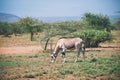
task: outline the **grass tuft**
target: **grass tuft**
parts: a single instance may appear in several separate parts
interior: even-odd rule
[[[27,74],[23,77],[26,78],[35,78],[35,75],[30,73],[28,74]]]
[[[91,62],[96,62],[97,60],[98,59],[94,58],[89,61]]]

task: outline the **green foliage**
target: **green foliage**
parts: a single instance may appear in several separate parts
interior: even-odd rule
[[[79,32],[78,32],[79,30],[90,30],[90,29],[95,29],[95,30],[104,30],[105,31],[106,30],[106,31],[110,31],[112,28],[111,28],[111,24],[110,24],[109,18],[107,16],[104,16],[104,15],[97,15],[97,14],[96,15],[91,13],[86,13],[83,17],[81,21],[79,20],[79,21],[65,21],[65,22],[45,23],[45,22],[39,21],[36,19],[35,18],[31,18],[31,17],[25,17],[25,18],[22,18],[17,22],[16,23],[7,23],[6,22],[4,23],[4,22],[0,22],[0,35],[4,35],[7,36],[10,35],[14,33],[14,34],[30,33],[31,34],[31,40],[34,40],[34,37],[33,37],[34,36],[34,33],[41,32],[41,31],[44,31],[41,33],[41,35],[40,35],[41,37],[40,37],[41,41],[49,41],[51,38],[59,35],[60,37],[67,36],[68,37],[68,35],[74,32],[76,33],[75,35],[73,35],[74,37],[79,37],[79,35],[78,36],[76,36],[76,34],[79,34]],[[83,31],[82,34],[80,33],[80,35],[82,35],[82,37],[80,36],[81,38],[83,38],[88,41],[89,45],[94,44],[94,43],[98,43],[96,44],[97,47],[100,42],[104,42],[106,40],[106,38],[101,38],[101,37],[104,37],[103,34],[105,34],[106,32],[103,32],[101,33],[102,34],[102,36],[99,35],[100,33],[98,31],[94,33],[94,31],[91,32],[91,31],[87,31],[87,32],[85,32]],[[91,39],[91,37],[95,36],[94,39],[93,38]],[[97,42],[94,41],[99,40]],[[95,45],[92,45],[92,46],[95,46]],[[107,36],[105,35],[105,37]],[[76,32],[76,31],[78,31]],[[98,33],[97,32],[98,32]],[[90,38],[89,38],[90,37]],[[90,41],[89,41],[90,40]],[[92,41],[91,40],[92,40]],[[91,42],[90,41],[91,41]]]
[[[8,36],[12,34],[13,32],[13,28],[11,24],[6,22],[0,22],[0,34],[2,34],[6,36]]]
[[[105,31],[93,30],[85,30],[81,31],[78,31],[72,34],[72,37],[79,37],[83,39],[83,41],[84,39],[86,43],[86,47],[98,47],[99,43],[107,41],[112,39],[112,37],[110,33]]]
[[[41,28],[42,24],[41,26],[42,23],[40,21],[40,25],[37,19],[32,18],[28,17],[24,17],[26,18],[21,18],[17,23],[18,26],[23,27],[22,30],[23,28],[23,32],[30,32],[31,36],[31,41],[33,41],[33,37],[34,33],[42,30],[42,26]]]
[[[60,23],[57,22],[53,24],[55,26],[56,28],[56,26],[60,28],[60,30],[69,32],[73,32],[79,29],[82,29],[81,22],[79,21],[67,21],[63,22],[58,22]]]
[[[83,17],[83,20],[87,22],[88,22],[90,28],[91,26],[91,29],[104,30],[105,30],[109,32],[110,32],[110,31],[112,28],[110,21],[108,16],[105,16],[100,14],[98,15],[99,14],[85,13]]]

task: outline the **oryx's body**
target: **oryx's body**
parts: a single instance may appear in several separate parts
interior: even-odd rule
[[[85,55],[85,48],[84,41],[80,38],[63,38],[59,39],[54,50],[54,52],[53,52],[51,61],[54,62],[60,50],[62,50],[62,56],[64,59],[64,63],[65,61],[65,51],[68,49],[75,48],[77,51],[77,55],[76,62],[79,56],[81,50],[83,53],[84,58],[85,57],[84,53]]]

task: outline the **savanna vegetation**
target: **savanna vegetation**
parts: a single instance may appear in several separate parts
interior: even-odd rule
[[[99,43],[105,41],[113,39],[110,36],[110,31],[114,29],[117,29],[119,25],[119,21],[113,25],[110,22],[110,21],[109,17],[105,15],[99,14],[85,13],[81,20],[77,21],[69,21],[61,22],[47,23],[40,21],[37,19],[29,17],[22,18],[18,20],[19,21],[14,23],[0,22],[0,34],[5,36],[9,36],[13,34],[16,35],[21,34],[21,35],[26,33],[30,33],[30,40],[33,41],[35,40],[34,37],[35,34],[40,33],[40,40],[42,41],[46,41],[45,50],[47,46],[47,44],[52,37],[55,37],[59,35],[59,37],[81,37],[86,41],[87,39],[88,44],[86,45],[89,47],[98,47]],[[90,39],[95,41],[93,42],[88,41],[88,36]],[[99,34],[99,31],[101,31],[102,34]],[[77,35],[75,34],[76,32],[77,34]],[[96,35],[93,34],[95,33]],[[100,37],[100,41],[99,39]],[[98,31],[95,31],[96,30]],[[71,35],[72,33],[72,36]]]
[[[76,55],[74,50],[69,51],[68,50],[66,54],[67,58],[67,62],[63,64],[59,53],[57,59],[55,63],[51,63],[50,60],[50,55],[51,55],[49,51],[42,52],[42,50],[39,50],[39,51],[32,54],[23,55],[22,51],[20,55],[14,56],[16,55],[4,55],[5,51],[1,51],[0,54],[0,80],[53,80],[119,80],[120,78],[120,48],[119,43],[120,45],[120,40],[119,21],[114,24],[111,24],[109,19],[110,18],[105,15],[98,14],[86,13],[82,18],[82,20],[76,21],[72,21],[68,22],[68,21],[63,22],[47,23],[38,20],[30,17],[22,18],[17,22],[14,23],[0,22],[0,47],[11,47],[22,46],[26,47],[28,46],[35,45],[40,46],[47,50],[48,43],[55,44],[59,38],[64,37],[80,37],[85,40],[87,49],[86,50],[86,58],[84,62],[82,60],[82,56],[81,54],[78,63],[74,63],[74,60]],[[119,30],[117,31],[112,31],[114,30]]]

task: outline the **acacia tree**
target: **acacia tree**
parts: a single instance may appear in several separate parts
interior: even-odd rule
[[[40,41],[47,41],[45,43],[44,50],[48,49],[47,48],[48,43],[51,38],[55,36],[60,34],[60,29],[59,31],[58,27],[54,27],[50,25],[48,26],[47,27],[44,31],[41,36],[43,37],[39,38],[42,40]]]
[[[83,31],[78,31],[74,33],[71,35],[69,36],[72,37],[80,37],[85,41],[86,47],[98,47],[101,42],[109,41],[112,40],[112,36],[109,32],[105,31],[95,30],[81,30]]]
[[[26,17],[24,18],[19,19],[18,24],[19,26],[24,27],[26,27],[23,29],[28,29],[26,31],[30,32],[31,36],[30,40],[31,38],[31,41],[33,41],[33,37],[34,33],[38,31],[37,28],[38,30],[39,24],[38,20],[33,18],[27,17]]]
[[[9,37],[9,35],[13,34],[13,28],[11,24],[12,23],[4,22],[0,22],[0,34],[5,35],[3,36]]]
[[[42,35],[40,36],[42,36],[41,39],[42,40],[46,41],[45,44],[44,50],[48,49],[47,48],[48,43],[51,38],[57,36],[57,35],[62,36],[64,36],[70,33],[72,32],[70,31],[74,31],[67,28],[65,27],[67,26],[65,26],[60,23],[54,23],[52,24],[47,24],[47,26],[45,27],[47,27],[44,31]]]
[[[88,22],[88,23],[92,29],[102,30],[106,30],[106,31],[110,32],[110,31],[112,28],[109,17],[105,15],[106,16],[99,14],[85,13],[83,17],[83,20],[87,22]]]

